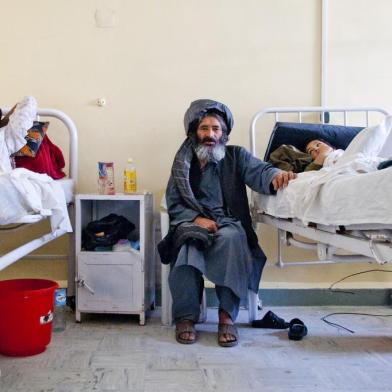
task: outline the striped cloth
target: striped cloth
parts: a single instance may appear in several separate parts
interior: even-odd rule
[[[198,211],[205,216],[207,216],[203,208],[197,200],[191,188],[189,176],[191,163],[193,155],[193,150],[191,138],[187,137],[179,149],[175,156],[171,171],[174,181],[175,185],[184,201],[188,206],[190,208],[196,211]]]

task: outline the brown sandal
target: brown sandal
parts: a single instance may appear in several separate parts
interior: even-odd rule
[[[232,347],[237,345],[238,343],[239,338],[239,334],[237,329],[235,325],[229,324],[222,324],[222,323],[218,325],[218,344],[223,347]],[[235,340],[223,342],[219,339],[226,334],[232,335],[235,339]]]
[[[176,324],[175,336],[178,343],[185,344],[192,344],[196,342],[197,336],[197,332],[194,326],[194,322],[190,320],[185,320]],[[185,339],[181,337],[184,333],[193,333],[195,338],[191,339]]]

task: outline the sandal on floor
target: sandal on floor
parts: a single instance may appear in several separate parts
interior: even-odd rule
[[[176,340],[178,343],[185,344],[192,344],[196,342],[197,334],[197,332],[194,326],[194,322],[189,320],[185,320],[176,324],[175,335]],[[191,339],[185,339],[181,337],[184,333],[193,333],[195,338]]]
[[[302,340],[303,337],[307,335],[307,328],[303,322],[303,321],[297,318],[295,318],[290,321],[289,325],[288,338],[291,340]]]
[[[257,328],[279,329],[286,329],[289,327],[289,323],[287,322],[282,318],[281,318],[271,311],[268,311],[264,316],[262,319],[252,321],[252,327]]]
[[[223,347],[232,347],[237,345],[238,343],[239,338],[239,334],[237,329],[235,325],[229,324],[219,324],[218,327],[218,344]],[[220,341],[220,337],[221,337],[225,334],[229,334],[235,337],[235,340],[226,342]]]

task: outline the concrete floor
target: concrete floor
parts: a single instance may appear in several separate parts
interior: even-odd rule
[[[328,326],[319,318],[331,312],[359,312],[385,314],[392,314],[391,307],[277,307],[263,310],[261,316],[269,309],[288,321],[295,317],[302,319],[308,327],[309,335],[301,341],[289,341],[286,330],[253,329],[246,324],[247,312],[242,310],[239,317],[240,344],[233,348],[222,348],[217,345],[216,328],[216,309],[209,309],[208,320],[205,324],[198,325],[199,335],[197,344],[191,345],[181,345],[175,342],[173,327],[165,327],[160,325],[159,310],[150,315],[145,326],[139,326],[137,317],[108,315],[86,315],[81,324],[75,324],[72,313],[67,313],[66,330],[52,333],[52,341],[43,354],[22,358],[0,357],[0,391],[26,392],[33,391],[152,391],[166,392],[187,391],[275,391],[392,391],[392,317],[334,316],[332,320],[355,330],[354,334]]]

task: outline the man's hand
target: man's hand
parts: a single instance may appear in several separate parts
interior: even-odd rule
[[[276,191],[283,188],[287,186],[290,180],[297,178],[297,174],[291,171],[281,171],[273,178],[272,183],[274,190]]]
[[[218,226],[215,221],[214,221],[210,219],[199,216],[198,216],[194,219],[193,223],[199,226],[204,228],[213,233],[214,233],[218,230]]]

